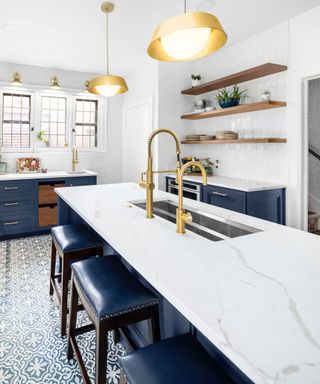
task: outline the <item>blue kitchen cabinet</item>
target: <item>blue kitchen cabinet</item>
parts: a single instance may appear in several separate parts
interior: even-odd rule
[[[56,210],[57,208],[51,204],[39,204],[38,190],[40,185],[47,185],[64,184],[66,187],[71,186],[92,185],[96,184],[96,176],[77,177],[48,179],[39,179],[12,181],[0,181],[0,241],[7,238],[25,235],[30,235],[44,233],[48,233],[52,225],[45,226],[41,226],[39,222],[40,212],[45,215],[49,210]]]
[[[213,186],[214,185],[208,185],[203,187],[203,195],[205,203],[213,205],[233,211],[241,213],[246,213],[246,193],[242,191]]]
[[[201,183],[192,182],[193,185],[201,187],[201,197],[199,200],[205,203],[252,216],[276,223],[285,225],[285,188],[272,189],[266,190],[249,192],[212,185],[203,186]],[[170,189],[170,185],[169,181],[172,177],[167,177],[167,192],[169,192],[177,194],[176,190]],[[184,196],[188,197],[185,193],[184,191]]]
[[[266,191],[248,192],[247,195],[247,201],[246,214],[259,218],[280,224],[285,225],[285,191],[284,187],[279,189],[265,190]]]

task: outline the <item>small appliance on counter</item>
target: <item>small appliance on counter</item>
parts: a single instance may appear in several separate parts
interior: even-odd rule
[[[213,161],[209,158],[205,158],[201,159],[194,157],[189,157],[183,157],[182,159],[182,163],[185,164],[190,161],[196,161],[203,165],[208,176],[214,175],[213,174],[213,167],[218,169],[219,160]],[[194,166],[192,166],[187,170],[186,175],[197,176],[201,176],[201,173],[200,169]]]
[[[41,162],[39,158],[17,158],[16,161],[16,172],[19,173],[39,173],[41,170]]]

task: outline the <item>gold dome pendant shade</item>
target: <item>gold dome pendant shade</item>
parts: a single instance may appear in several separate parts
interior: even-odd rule
[[[153,58],[160,61],[175,62],[191,60],[197,59],[209,55],[223,47],[227,40],[227,35],[216,16],[203,12],[189,12],[173,17],[165,21],[158,26],[154,33],[150,44],[148,48],[148,54]],[[185,3],[185,13],[186,11],[186,1]]]
[[[111,97],[115,95],[124,93],[128,91],[127,85],[125,81],[122,77],[109,74],[109,44],[108,17],[109,13],[113,12],[114,6],[112,2],[106,2],[101,5],[101,11],[105,13],[106,15],[107,39],[107,74],[105,75],[99,76],[89,81],[87,91],[93,94],[107,97]]]

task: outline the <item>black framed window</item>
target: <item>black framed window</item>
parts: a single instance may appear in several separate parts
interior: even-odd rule
[[[30,148],[30,138],[31,124],[30,120],[31,116],[31,96],[26,94],[7,93],[3,93],[3,105],[2,128],[2,144],[3,148]]]
[[[41,96],[41,128],[44,132],[43,136],[48,139],[48,143],[49,147],[54,148],[63,148],[65,144],[66,140],[66,129],[67,107],[67,98],[58,96]]]
[[[94,148],[98,146],[98,100],[80,99],[76,98],[75,123],[75,127],[74,131],[75,139],[75,145],[79,148]]]

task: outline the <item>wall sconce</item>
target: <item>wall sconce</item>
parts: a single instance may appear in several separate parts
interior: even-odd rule
[[[59,80],[57,76],[53,76],[51,79],[51,89],[59,90],[61,88],[59,84]]]
[[[21,74],[19,72],[15,72],[12,76],[12,78],[11,85],[16,86],[22,86],[21,78]]]
[[[87,79],[84,83],[84,85],[87,93],[88,91],[89,93],[88,89],[90,85],[90,81],[88,80]]]

